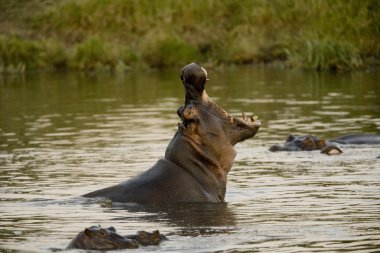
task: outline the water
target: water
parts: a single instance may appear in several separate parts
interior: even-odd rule
[[[226,203],[215,205],[173,205],[162,208],[134,205],[112,205],[106,201],[80,198],[81,194],[118,183],[147,169],[163,156],[166,147],[175,132],[178,119],[175,111],[183,102],[184,93],[179,78],[179,70],[135,72],[116,74],[41,73],[22,76],[0,76],[0,252],[51,252],[52,247],[63,249],[76,234],[91,225],[113,226],[122,234],[130,234],[140,230],[151,231],[157,229],[171,239],[160,245],[125,251],[186,252],[326,252],[343,251],[374,252],[380,250],[380,158],[379,145],[342,146],[344,153],[339,156],[326,156],[318,152],[272,153],[268,151],[270,145],[283,143],[288,134],[313,134],[327,139],[354,132],[380,133],[380,72],[376,70],[337,74],[246,67],[242,68],[209,69],[208,95],[226,110],[237,116],[242,111],[256,113],[263,123],[257,136],[235,146],[239,153],[228,179]]]

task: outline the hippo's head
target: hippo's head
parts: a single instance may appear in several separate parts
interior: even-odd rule
[[[289,135],[284,144],[282,145],[273,145],[268,149],[273,152],[280,151],[306,151],[321,150],[321,153],[332,155],[343,153],[342,152],[339,147],[332,143],[330,143],[324,140],[311,135],[305,135],[299,136]]]
[[[166,151],[165,158],[184,168],[190,170],[193,175],[201,171],[205,173],[213,173],[225,187],[226,179],[226,175],[230,169],[236,155],[236,152],[233,146],[237,143],[251,137],[255,136],[260,126],[260,122],[253,117],[246,117],[244,114],[242,119],[235,118],[228,113],[211,100],[204,89],[207,78],[207,72],[201,67],[195,63],[191,63],[183,68],[180,76],[185,89],[185,104],[178,108],[177,113],[181,120],[178,126],[178,131]],[[221,193],[221,198],[224,198],[224,193]],[[194,176],[198,178],[205,178],[200,176]],[[197,170],[192,168],[202,168]]]
[[[151,245],[159,245],[161,241],[166,239],[166,237],[160,234],[159,230],[156,230],[152,232],[140,231],[138,231],[136,236],[135,238],[140,244],[144,246]]]
[[[76,248],[80,249],[97,250],[111,250],[116,249],[137,248],[139,243],[135,240],[128,238],[122,236],[117,233],[114,227],[104,228],[99,227],[101,226],[92,226],[87,228],[76,236],[68,246],[67,249]]]
[[[284,144],[282,145],[275,145],[271,146],[269,150],[273,152],[278,151],[309,151],[321,149],[325,146],[325,140],[321,139],[319,139],[311,135],[307,135],[299,136],[289,135]]]
[[[194,63],[191,63],[183,68],[181,72],[181,79],[185,88],[185,104],[178,109],[177,113],[182,121],[180,128],[183,132],[192,138],[199,140],[203,140],[203,144],[206,146],[222,147],[228,144],[233,145],[248,138],[255,136],[260,126],[260,121],[256,120],[252,117],[247,117],[243,113],[243,118],[239,119],[232,116],[211,100],[204,89],[207,78],[207,73],[205,69]]]

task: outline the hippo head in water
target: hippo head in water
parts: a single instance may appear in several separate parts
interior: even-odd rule
[[[255,136],[260,126],[260,122],[253,117],[247,117],[243,114],[242,119],[233,117],[210,99],[205,90],[205,85],[207,80],[207,72],[197,64],[191,63],[182,69],[180,77],[185,90],[185,103],[177,109],[177,113],[180,119],[178,129],[166,150],[164,159],[160,159],[154,166],[141,174],[120,184],[86,194],[85,197],[105,197],[117,202],[132,202],[157,204],[187,202],[220,202],[224,201],[226,189],[227,175],[234,161],[236,153],[233,145],[248,138]]]
[[[327,141],[323,139],[320,139],[314,136],[310,135],[305,135],[299,136],[289,135],[284,144],[282,145],[273,145],[268,149],[273,152],[282,151],[306,151],[321,150],[321,153],[331,155],[341,154],[342,150],[334,144]]]
[[[156,230],[152,232],[140,231],[138,231],[137,234],[133,235],[125,236],[127,237],[135,240],[140,244],[144,246],[153,245],[158,245],[164,240],[168,240],[165,236],[160,233],[159,230]]]
[[[101,226],[92,226],[87,228],[83,231],[78,234],[69,244],[66,249],[75,249],[98,250],[112,250],[117,249],[138,248],[139,244],[136,240],[119,235],[116,231],[114,227],[104,228],[99,227]]]

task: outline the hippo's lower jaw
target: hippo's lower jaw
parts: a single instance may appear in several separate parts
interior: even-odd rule
[[[231,118],[239,132],[236,137],[236,138],[232,140],[232,145],[234,145],[239,142],[244,141],[244,140],[255,136],[257,133],[261,125],[261,123],[257,118],[256,116],[252,116],[248,117],[243,113],[242,112],[243,118],[242,120],[241,120],[237,118]]]

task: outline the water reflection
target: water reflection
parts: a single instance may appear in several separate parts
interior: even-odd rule
[[[227,203],[210,204],[194,203],[174,204],[166,206],[157,206],[134,204],[113,203],[113,208],[117,210],[125,210],[132,213],[146,213],[143,215],[138,216],[138,218],[145,222],[154,221],[152,222],[161,221],[167,223],[168,226],[173,227],[178,227],[176,234],[187,236],[212,235],[214,234],[225,233],[234,229],[236,224],[235,215],[232,209],[228,207]]]

